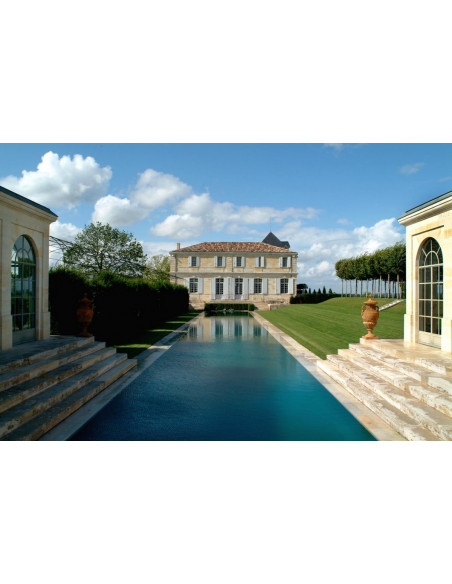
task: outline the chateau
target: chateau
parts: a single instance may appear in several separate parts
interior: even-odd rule
[[[189,289],[190,306],[195,309],[203,309],[206,302],[216,301],[239,302],[249,302],[254,304],[260,309],[269,309],[272,305],[287,304],[291,295],[296,294],[297,269],[297,252],[291,251],[288,241],[281,242],[271,231],[262,242],[205,242],[182,248],[178,245],[177,249],[170,253],[170,276],[171,282],[184,285]]]

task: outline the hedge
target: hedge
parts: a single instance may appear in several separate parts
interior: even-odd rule
[[[208,314],[217,312],[230,311],[230,310],[237,311],[251,311],[255,310],[255,305],[252,303],[210,303],[205,303],[205,312]]]
[[[320,303],[333,298],[340,296],[340,294],[333,293],[327,294],[329,293],[305,293],[300,295],[291,297],[290,300],[290,304],[315,304]]]
[[[154,284],[140,278],[121,277],[106,271],[96,278],[89,279],[75,270],[60,267],[51,270],[49,274],[49,307],[51,314],[51,334],[73,335],[80,331],[80,326],[75,319],[78,302],[85,292],[94,302],[94,318],[88,330],[94,334],[97,339],[112,344],[128,340],[136,334],[153,327],[163,321],[188,311],[188,290],[183,286],[168,284]]]

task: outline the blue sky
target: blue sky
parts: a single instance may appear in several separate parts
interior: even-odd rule
[[[0,144],[0,184],[49,207],[60,216],[58,222],[52,226],[51,234],[70,241],[84,225],[96,220],[130,231],[143,245],[148,254],[167,253],[180,241],[183,246],[204,241],[261,241],[270,229],[281,239],[287,240],[299,255],[298,268],[300,281],[313,288],[324,286],[340,289],[334,274],[334,263],[339,259],[387,246],[404,239],[404,230],[396,221],[406,210],[452,189],[452,145],[448,144],[175,144],[112,144]]]

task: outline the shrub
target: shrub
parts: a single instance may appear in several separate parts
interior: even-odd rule
[[[223,312],[224,310],[229,311],[231,310],[236,311],[251,311],[255,310],[255,305],[252,303],[216,303],[213,302],[205,304],[205,313],[209,314],[217,312]]]

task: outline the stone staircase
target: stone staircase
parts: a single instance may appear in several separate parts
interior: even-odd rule
[[[333,379],[408,440],[452,440],[452,356],[434,348],[392,339],[367,341],[362,339],[360,344],[351,344],[347,350],[339,350],[337,355],[329,355],[326,361],[317,361],[317,367]]]
[[[93,337],[87,338],[52,336],[50,339],[28,343],[0,353],[0,440],[37,440],[43,435],[138,364],[135,360],[127,359],[127,355],[117,353],[115,348],[106,348],[105,343],[95,341]]]

